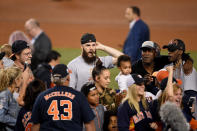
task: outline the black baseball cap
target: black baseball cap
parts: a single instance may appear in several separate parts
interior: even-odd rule
[[[161,81],[160,86],[161,90],[165,90],[166,86],[167,86],[168,78],[169,77],[165,78]],[[175,83],[173,82],[178,83],[176,79],[173,77],[172,83]]]
[[[172,39],[168,45],[164,45],[163,48],[164,49],[168,49],[169,52],[173,52],[177,50],[183,50],[184,53],[185,51],[185,45],[183,41],[179,39],[173,39],[173,41]]]
[[[27,48],[31,48],[29,47],[27,42],[22,40],[16,40],[18,41],[14,41],[14,43],[12,45],[12,54],[10,58],[13,60],[15,60],[16,59],[15,54],[18,53],[23,50]]]
[[[85,33],[82,37],[81,40],[81,44],[83,44],[91,42],[96,42],[96,38],[95,38],[94,34],[89,33]]]
[[[52,71],[52,75],[55,76],[62,78],[66,77],[69,73],[68,68],[65,64],[59,64],[55,66]]]
[[[127,80],[127,85],[128,87],[132,85],[133,84],[140,85],[145,82],[144,81],[144,80],[142,76],[138,74],[131,74],[131,78],[130,76]]]

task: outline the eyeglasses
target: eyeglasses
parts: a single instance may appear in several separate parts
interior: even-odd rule
[[[29,53],[25,53],[22,55],[28,56],[32,56],[32,53],[30,51]]]

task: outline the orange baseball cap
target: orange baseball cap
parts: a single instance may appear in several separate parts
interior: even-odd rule
[[[152,76],[155,76],[157,79],[160,84],[161,82],[164,78],[168,77],[169,74],[167,70],[163,69],[159,71],[153,73]]]

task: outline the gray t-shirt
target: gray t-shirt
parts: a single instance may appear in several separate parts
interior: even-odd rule
[[[95,116],[94,120],[96,131],[103,131],[104,117],[104,106],[100,104],[94,109],[92,107],[92,111],[93,111]],[[85,131],[85,126],[83,126],[83,131]]]
[[[69,86],[79,91],[81,90],[81,88],[84,84],[93,80],[92,77],[92,71],[95,66],[94,62],[93,64],[87,64],[82,57],[83,56],[78,56],[78,57],[74,59],[70,62],[69,61],[68,67],[70,71],[71,69],[70,77],[70,81]],[[113,62],[112,56],[105,56],[103,57],[99,57],[102,62],[103,62],[103,66],[105,66],[107,68],[112,68],[114,67]]]

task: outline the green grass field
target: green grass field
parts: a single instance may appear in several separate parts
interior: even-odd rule
[[[55,48],[54,50],[58,51],[61,55],[61,57],[60,62],[66,64],[66,66],[69,62],[70,61],[81,54],[81,49],[64,48],[63,48]],[[115,83],[115,78],[116,76],[119,72],[120,71],[116,68],[114,68],[110,70],[111,74],[111,82],[110,87],[116,89],[118,88],[118,86],[116,82]],[[196,69],[197,67],[197,62],[194,60],[197,60],[197,51],[191,51],[189,52],[192,57],[194,61],[194,65]],[[100,51],[96,52],[98,53],[98,56],[102,56],[107,55],[107,54]],[[166,54],[168,52],[162,51],[162,54]]]

